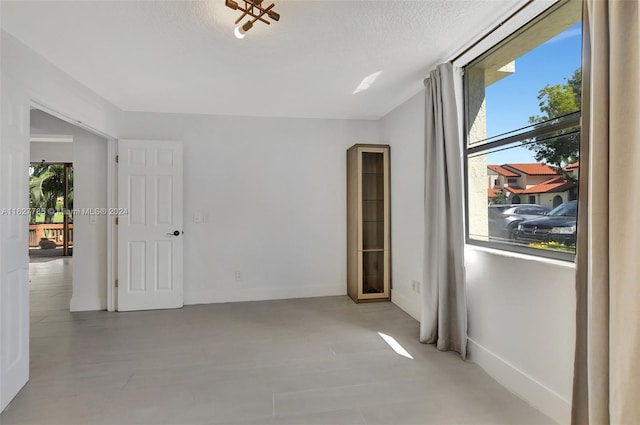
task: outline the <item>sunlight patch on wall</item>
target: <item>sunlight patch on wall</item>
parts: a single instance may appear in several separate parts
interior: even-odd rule
[[[381,75],[382,71],[378,71],[365,77],[360,83],[356,89],[354,90],[352,94],[356,94],[363,91],[368,89],[376,80],[380,75]]]

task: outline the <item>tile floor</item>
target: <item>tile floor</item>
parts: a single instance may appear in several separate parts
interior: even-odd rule
[[[60,256],[50,257],[38,255],[30,258],[30,268],[29,272],[30,282],[30,308],[32,320],[37,320],[41,316],[45,316],[54,311],[69,311],[69,304],[72,293],[72,257],[62,257]]]
[[[61,283],[70,276],[71,259],[32,264],[31,380],[0,417],[1,424],[287,424],[291,425],[392,424],[550,424],[554,422],[503,388],[474,364],[461,361],[456,354],[439,352],[431,346],[418,344],[418,322],[390,303],[354,304],[347,296],[190,306],[176,310],[118,313],[98,312],[68,313],[69,285]],[[399,356],[383,341],[378,332],[394,337],[414,359]]]

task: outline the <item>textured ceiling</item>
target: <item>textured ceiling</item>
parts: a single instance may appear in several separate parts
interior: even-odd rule
[[[238,13],[224,6],[224,0],[197,1],[4,1],[0,3],[3,29],[17,38],[69,74],[123,110],[134,111],[263,116],[378,119],[420,90],[424,76],[438,62],[449,58],[520,5],[520,0],[333,1],[275,1],[281,20],[268,26],[257,22],[242,41],[233,36],[234,21]],[[363,79],[379,71],[379,76],[367,90],[352,94]]]

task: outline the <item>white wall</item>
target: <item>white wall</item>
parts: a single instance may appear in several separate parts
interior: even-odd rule
[[[567,423],[569,419],[575,332],[574,264],[565,262],[547,260],[519,255],[507,255],[500,251],[467,246],[465,260],[468,313],[469,359],[475,362],[506,387],[560,423]],[[393,284],[392,301],[416,319],[420,317],[419,297],[412,288],[411,281],[422,276],[423,253],[424,209],[423,205],[424,107],[421,93],[381,119],[382,140],[391,145],[392,217],[392,272]]]
[[[117,136],[119,122],[121,118],[122,111],[87,88],[26,46],[18,40],[4,31],[0,29],[0,46],[2,71],[23,85],[31,100],[56,112],[80,122],[85,125],[102,133]]]
[[[31,142],[30,147],[30,162],[58,162],[62,163],[66,162],[70,163],[73,162],[73,143],[55,142]],[[32,110],[31,116],[33,116],[33,112]]]
[[[346,294],[346,149],[354,143],[378,143],[378,123],[373,121],[358,121],[260,118],[143,113],[126,113],[122,129],[122,139],[167,139],[183,141],[185,170],[184,187],[184,299],[187,304]],[[194,223],[195,213],[202,214],[206,222]],[[241,280],[236,282],[236,272],[240,272]]]
[[[105,208],[107,204],[107,189],[106,185],[107,173],[107,140],[37,110],[31,110],[31,127],[48,133],[69,135],[73,136],[73,143],[41,142],[31,142],[31,162],[38,162],[44,160],[48,162],[58,161],[72,162],[74,167],[74,209],[93,208]],[[73,292],[70,307],[71,311],[106,309],[107,281],[107,216],[95,216],[95,223],[91,223],[88,215],[76,214],[74,219],[73,280]]]
[[[424,92],[422,91],[381,119],[381,140],[391,145],[391,217],[392,301],[416,319],[420,320],[421,309],[420,304],[420,296],[413,286],[413,281],[422,282],[423,276],[424,232],[424,123],[425,109]]]
[[[575,332],[575,266],[571,263],[498,252],[481,248],[468,246],[466,250],[466,262],[468,313],[469,357],[505,386],[560,423],[568,423],[570,418]]]
[[[537,195],[539,200],[539,204],[551,209],[554,208],[553,201],[556,196],[560,196],[562,199],[562,203],[569,201],[569,192],[553,193],[545,193]]]

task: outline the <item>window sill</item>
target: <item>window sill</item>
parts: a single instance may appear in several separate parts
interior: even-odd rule
[[[534,261],[540,263],[564,267],[576,270],[575,269],[575,261],[555,259],[517,252],[488,247],[466,243],[465,246],[465,253],[470,250],[476,252],[481,252],[504,257],[528,261]]]

